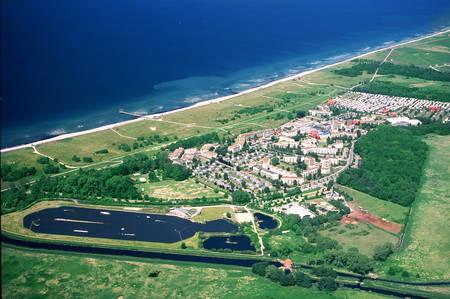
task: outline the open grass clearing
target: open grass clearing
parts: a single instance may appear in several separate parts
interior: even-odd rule
[[[321,235],[329,237],[339,242],[339,243],[345,250],[353,247],[358,249],[360,253],[370,256],[373,255],[375,246],[385,244],[383,243],[389,242],[396,246],[398,238],[392,234],[369,224],[359,221],[358,224],[345,224],[343,223],[320,232]]]
[[[87,163],[71,161],[74,154],[81,158],[86,157],[91,157],[95,162],[104,161],[125,153],[117,148],[122,143],[130,145],[131,146],[134,141],[128,138],[125,138],[120,136],[111,130],[107,130],[99,132],[79,136],[72,138],[43,144],[36,147],[39,152],[46,155],[57,158],[61,161],[69,165],[79,166],[80,165],[87,165]],[[109,152],[105,154],[95,154],[96,151],[106,149]]]
[[[409,209],[400,205],[387,201],[382,200],[367,194],[348,187],[339,185],[338,188],[346,193],[355,200],[350,203],[356,210],[359,206],[366,210],[370,213],[393,222],[396,222],[402,224],[404,223],[409,211]]]
[[[201,184],[196,184],[193,180],[189,179],[184,181],[164,180],[159,182],[138,184],[139,188],[144,188],[144,194],[147,194],[152,197],[167,199],[185,199],[202,198],[203,196],[206,198],[223,198],[223,194],[219,192],[214,192],[214,190]]]
[[[192,219],[199,222],[208,221],[225,218],[226,219],[235,220],[235,216],[233,210],[229,207],[205,207],[207,208],[202,208],[200,214],[197,215]],[[226,217],[228,212],[231,217],[230,218]]]
[[[408,48],[401,48],[395,49],[388,59],[388,61],[397,64],[413,65],[427,68],[431,65],[439,64],[449,62],[450,58],[450,53],[442,51],[443,47],[440,51],[431,51],[431,49],[425,49],[406,47]],[[449,47],[445,49],[450,50]]]
[[[430,150],[428,158],[425,164],[425,168],[420,188],[416,199],[412,207],[412,211],[407,228],[403,247],[391,256],[381,269],[383,274],[387,275],[387,270],[392,266],[397,266],[407,270],[414,276],[419,275],[419,278],[425,280],[450,280],[450,244],[449,231],[450,221],[448,215],[450,208],[450,154],[450,136],[429,136],[423,139],[429,146]]]

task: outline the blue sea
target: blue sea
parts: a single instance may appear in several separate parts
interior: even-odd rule
[[[1,108],[1,148],[35,141],[57,135],[91,128],[128,119],[125,115],[117,113],[119,109],[134,112],[157,113],[191,105],[196,102],[231,94],[309,69],[343,60],[352,56],[450,27],[450,0],[309,1],[291,0],[131,0],[7,0],[1,2],[2,49],[1,72],[2,93]]]

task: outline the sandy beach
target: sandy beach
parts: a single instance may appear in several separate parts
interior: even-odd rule
[[[427,35],[425,35],[415,39],[391,45],[359,55],[331,64],[303,72],[277,80],[268,83],[263,85],[240,92],[236,94],[221,97],[196,103],[190,106],[165,112],[142,116],[136,119],[129,120],[82,131],[72,133],[64,134],[47,139],[3,149],[1,149],[1,153],[27,148],[38,145],[83,135],[106,130],[114,128],[136,122],[148,119],[160,117],[182,111],[224,101],[246,94],[275,85],[279,83],[299,78],[306,75],[325,69],[356,59],[382,51],[405,45],[444,33],[449,32],[450,29]]]

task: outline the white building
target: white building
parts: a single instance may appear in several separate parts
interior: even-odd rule
[[[296,181],[297,183],[298,184],[302,184],[304,182],[304,178],[302,177],[282,177],[281,180],[284,183],[289,185],[293,185]]]
[[[297,163],[298,157],[296,156],[283,156],[283,161],[287,163]]]

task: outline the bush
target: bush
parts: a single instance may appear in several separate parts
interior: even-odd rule
[[[285,286],[290,286],[295,285],[296,282],[293,275],[290,273],[286,275],[283,275],[280,280],[280,285]]]
[[[267,262],[257,262],[252,265],[252,272],[256,274],[264,277],[265,275],[266,277],[266,269],[269,265],[269,263]]]
[[[123,143],[119,145],[118,148],[119,149],[126,152],[130,152],[131,150],[130,146],[127,144]]]
[[[232,199],[234,204],[245,204],[251,201],[251,196],[249,193],[242,190],[237,190],[232,193]]]
[[[83,157],[83,162],[88,163],[92,163],[93,161],[94,160],[90,157]]]
[[[382,245],[379,245],[374,248],[374,254],[373,256],[374,260],[381,261],[385,261],[389,255],[393,253],[393,244],[388,242]]]
[[[43,170],[45,172],[43,173],[50,174],[54,174],[59,172],[59,168],[53,165],[49,164],[45,166]]]
[[[337,276],[336,272],[331,268],[323,266],[321,266],[312,269],[312,274],[313,274],[319,277],[325,277],[336,278]]]
[[[80,157],[79,157],[75,155],[73,155],[72,160],[72,161],[76,162],[80,162],[81,161]]]
[[[96,154],[104,154],[108,153],[108,149],[101,149],[103,150],[99,150],[94,153]]]
[[[296,285],[301,286],[299,287],[310,288],[312,285],[311,280],[309,276],[301,272],[295,272],[295,279]]]
[[[274,282],[280,282],[281,279],[284,275],[283,270],[279,269],[273,265],[269,265],[266,269],[266,276],[271,280]]]
[[[36,162],[40,164],[49,164],[49,160],[50,161],[48,157],[42,157],[38,158]]]
[[[337,289],[337,285],[334,278],[326,277],[318,281],[318,285],[317,286],[319,290],[334,291]]]

